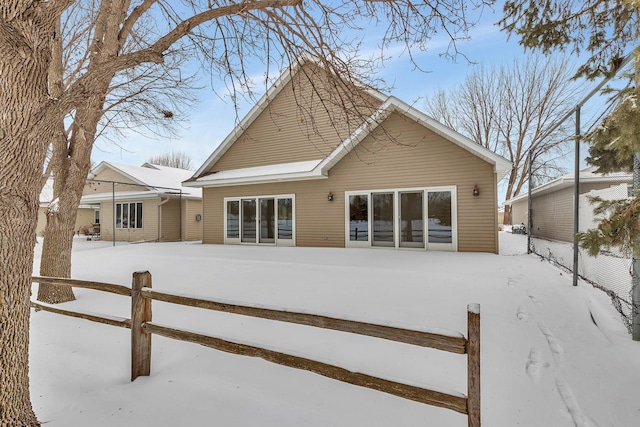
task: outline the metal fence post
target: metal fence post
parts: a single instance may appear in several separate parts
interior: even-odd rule
[[[148,298],[143,298],[141,291],[143,287],[152,288],[151,274],[147,271],[133,273],[131,297],[131,381],[133,381],[139,376],[150,376],[151,354],[151,334],[143,332],[143,323],[152,321],[152,300]]]
[[[632,339],[636,341],[640,341],[640,242],[636,241],[631,243],[633,247],[632,268],[632,306],[631,319]],[[640,153],[635,152],[634,157],[633,182],[634,195],[637,197],[640,190]]]

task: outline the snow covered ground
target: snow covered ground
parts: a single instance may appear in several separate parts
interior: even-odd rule
[[[501,255],[360,249],[333,249],[203,245],[190,243],[124,244],[112,247],[110,242],[75,241],[72,277],[130,285],[133,271],[150,270],[156,289],[382,323],[400,324],[418,328],[443,328],[466,333],[466,305],[481,303],[482,341],[482,418],[484,426],[629,427],[640,425],[640,342],[632,342],[605,294],[583,283],[574,289],[569,275],[525,252],[526,236],[501,232]],[[32,313],[31,340],[31,392],[35,413],[48,427],[217,425],[223,426],[466,426],[466,416],[255,359],[227,354],[206,347],[153,336],[152,375],[130,382],[130,331],[40,311]],[[263,345],[407,383],[466,393],[466,357],[367,337],[202,310],[182,308],[154,302],[153,313],[155,322]],[[124,297],[77,288],[77,300],[64,306],[86,311],[129,317],[129,300]]]

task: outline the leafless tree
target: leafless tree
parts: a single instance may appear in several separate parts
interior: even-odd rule
[[[164,166],[183,169],[188,170],[192,170],[192,161],[188,154],[184,153],[186,152],[172,150],[173,151],[152,156],[148,158],[147,162],[156,165]]]
[[[533,177],[539,182],[544,182],[563,173],[562,161],[567,153],[570,130],[561,126],[550,134],[557,120],[575,105],[578,85],[572,80],[574,72],[566,59],[558,57],[554,58],[535,55],[498,67],[492,66],[488,68],[480,66],[466,77],[463,83],[448,93],[440,90],[427,99],[427,110],[430,115],[462,133],[483,146],[510,160],[513,165],[506,184],[506,199],[516,196],[527,188],[529,157],[533,155]],[[505,223],[511,223],[511,211],[505,208]],[[539,143],[533,152],[530,148]]]
[[[306,54],[315,57],[342,88],[334,92],[338,103],[351,90],[376,83],[370,76],[375,60],[362,60],[357,51],[365,26],[369,36],[379,35],[380,60],[388,48],[404,45],[410,51],[425,48],[435,32],[447,34],[451,41],[449,54],[457,54],[456,42],[468,34],[470,10],[492,4],[493,0],[439,0],[424,3],[405,0],[370,1],[270,0],[184,0],[178,4],[167,0],[12,0],[0,2],[0,100],[3,111],[0,115],[0,339],[2,358],[0,374],[0,425],[39,426],[30,403],[28,369],[29,305],[38,201],[48,149],[52,145],[51,166],[55,179],[54,197],[58,199],[57,208],[49,210],[48,219],[60,237],[50,239],[60,265],[60,274],[68,276],[71,256],[71,238],[76,211],[90,164],[92,147],[104,124],[131,113],[129,119],[157,112],[160,117],[175,115],[170,96],[139,111],[118,102],[119,97],[126,97],[136,90],[128,86],[133,77],[165,72],[180,80],[179,58],[199,57],[213,77],[225,81],[234,97],[252,91],[246,70],[251,58],[267,67],[265,83],[273,71]],[[63,22],[78,22],[78,27],[87,29],[76,39],[63,32]],[[77,64],[66,70],[61,64]]]

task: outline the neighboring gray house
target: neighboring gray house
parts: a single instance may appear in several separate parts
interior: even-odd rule
[[[532,235],[542,238],[567,242],[573,242],[574,196],[574,174],[571,173],[551,181],[532,190]],[[580,232],[595,226],[593,207],[588,201],[587,196],[597,196],[611,200],[629,197],[629,189],[632,184],[632,174],[625,172],[606,174],[595,173],[596,167],[592,166],[580,171],[579,176],[580,211],[579,224]],[[505,201],[505,205],[510,205],[512,209],[512,224],[528,224],[528,193],[525,193]]]

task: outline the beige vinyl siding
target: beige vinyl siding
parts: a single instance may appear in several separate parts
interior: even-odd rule
[[[512,224],[514,225],[519,224],[523,224],[528,227],[528,199],[525,198],[516,202],[512,204]]]
[[[94,221],[94,208],[78,208],[77,215],[75,225],[75,230],[77,231],[86,226],[90,232]]]
[[[183,240],[189,241],[202,239],[202,220],[198,221],[196,219],[196,215],[200,215],[202,217],[202,200],[194,200],[188,199],[183,201]]]
[[[181,224],[180,217],[180,203],[179,199],[170,199],[168,202],[164,203],[160,206],[160,224],[161,222],[160,237],[160,241],[176,241],[180,240],[181,235],[180,224]]]
[[[384,129],[378,129],[329,171],[329,179],[214,188],[205,188],[203,193],[205,217],[203,242],[208,243],[223,243],[223,197],[295,194],[296,210],[296,246],[322,246],[345,247],[345,191],[388,190],[445,186],[455,186],[457,190],[458,251],[497,252],[497,217],[495,176],[492,165],[412,121],[408,121],[393,113],[384,123]],[[474,197],[471,191],[476,183],[480,189],[480,197]],[[334,194],[334,202],[326,201],[329,191]],[[387,135],[394,135],[395,141],[390,143]]]
[[[333,94],[337,90],[328,91],[323,89],[321,76],[300,73],[292,81],[288,83],[274,99],[270,101],[266,108],[243,132],[239,138],[213,166],[210,171],[219,171],[276,164],[323,159],[358,126],[369,116],[381,102],[362,92],[361,100],[351,97],[338,97]],[[348,119],[344,112],[345,106],[338,103],[349,102],[358,103],[357,107],[346,105],[348,111],[359,110],[364,116]],[[323,91],[322,103],[314,90]],[[345,124],[342,128],[336,128],[336,123]],[[305,72],[314,73],[309,68],[305,67]],[[313,79],[313,88],[308,80]]]
[[[559,190],[540,195],[534,194],[532,200],[532,235],[536,237],[567,242],[573,242],[574,218],[574,187],[568,187]],[[580,185],[579,194],[585,194],[592,190],[597,190],[610,187],[612,183],[586,183]],[[526,213],[527,205],[526,198],[522,203]]]
[[[532,208],[532,235],[539,237],[556,240],[573,242],[573,188],[569,187],[561,190],[545,194],[535,197],[535,201]]]
[[[397,114],[393,114],[383,124],[385,129],[379,129],[364,141],[351,153],[330,171],[331,178],[339,180],[350,186],[350,190],[396,188],[457,186],[458,251],[497,252],[495,235],[497,231],[497,206],[495,202],[495,177],[492,166],[474,155],[416,123],[402,118]],[[480,196],[474,198],[472,191],[476,183],[480,190]],[[390,143],[384,132],[393,136],[395,141]]]
[[[134,199],[125,201],[116,201],[116,203],[143,202],[143,229],[116,229],[116,241],[123,241],[135,242],[146,241],[154,241],[158,239],[158,209],[159,199]],[[101,202],[101,236],[102,240],[113,240],[113,206],[112,202]]]
[[[111,193],[114,186],[116,194],[117,192],[149,191],[146,187],[138,185],[131,185],[115,184],[113,185],[109,182],[87,182],[83,191],[83,196],[86,196],[94,194]],[[94,177],[94,180],[111,181],[135,184],[134,181],[122,174],[108,167],[107,167]]]
[[[74,230],[77,234],[83,227],[91,228],[94,218],[94,209],[79,208],[77,214]],[[41,206],[38,210],[38,218],[36,232],[37,236],[42,236],[44,232],[46,225],[46,216],[47,208]]]

